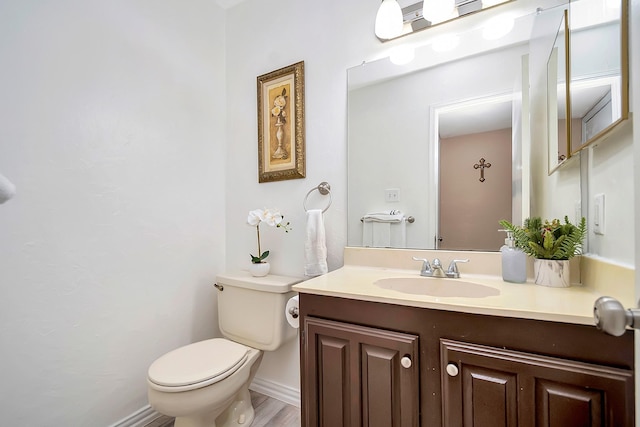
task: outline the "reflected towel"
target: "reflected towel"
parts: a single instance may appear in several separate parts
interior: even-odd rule
[[[401,211],[397,210],[391,210],[393,211],[385,212],[369,213],[365,214],[362,218],[364,222],[370,221],[371,222],[380,222],[393,223],[400,222],[404,221],[404,215]]]
[[[368,247],[384,247],[401,248],[406,247],[406,221],[403,213],[399,211],[392,211],[388,213],[369,213],[363,216],[363,246]]]
[[[322,211],[318,209],[307,210],[307,221],[305,245],[305,276],[318,276],[328,272],[325,230]]]

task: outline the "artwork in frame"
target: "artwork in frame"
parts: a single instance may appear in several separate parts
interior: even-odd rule
[[[301,178],[305,178],[305,140],[304,117],[304,62],[302,61],[257,77],[258,131],[258,170],[260,183]]]

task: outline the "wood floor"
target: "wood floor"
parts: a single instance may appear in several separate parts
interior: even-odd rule
[[[299,408],[250,390],[251,398],[255,411],[255,418],[250,427],[301,427]],[[173,419],[169,417],[163,416],[144,427],[173,427],[174,423]]]

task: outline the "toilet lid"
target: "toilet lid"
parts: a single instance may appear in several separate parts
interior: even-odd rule
[[[188,345],[172,351],[160,357],[149,367],[148,378],[152,385],[157,385],[159,389],[175,388],[181,391],[207,386],[223,379],[235,372],[244,362],[248,358],[249,347],[221,338],[216,338]]]

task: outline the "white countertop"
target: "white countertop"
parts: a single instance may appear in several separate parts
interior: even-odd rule
[[[553,288],[537,285],[532,282],[520,284],[504,282],[500,276],[486,274],[478,275],[461,272],[461,279],[449,279],[454,287],[456,280],[471,282],[487,286],[499,290],[499,295],[476,298],[452,297],[437,297],[426,295],[409,294],[373,285],[378,280],[388,278],[419,278],[419,264],[412,270],[361,265],[345,265],[344,267],[324,275],[296,284],[293,288],[295,292],[425,308],[521,318],[590,325],[594,325],[592,312],[595,300],[599,297],[605,295],[618,298],[624,306],[635,306],[633,295],[633,282],[620,285],[620,275],[615,278],[617,286],[573,286],[566,288]],[[633,276],[633,270],[623,268],[622,277],[627,283]],[[593,262],[588,262],[588,276],[599,277],[594,272]]]

